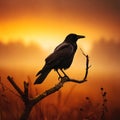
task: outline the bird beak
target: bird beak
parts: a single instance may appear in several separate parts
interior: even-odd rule
[[[83,38],[85,38],[85,36],[81,35],[77,35],[78,37],[78,39]]]

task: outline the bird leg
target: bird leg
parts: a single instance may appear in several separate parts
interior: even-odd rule
[[[66,74],[62,69],[60,69],[64,75],[64,77],[70,78],[66,75]]]
[[[58,71],[58,68],[56,71],[59,77],[58,76],[58,81],[61,77],[62,79],[62,77]]]
[[[69,78],[66,74],[62,69],[60,69],[61,71],[64,75],[63,77],[58,71],[58,69],[54,70],[56,71],[59,77],[58,76],[58,80],[62,78],[67,77],[69,80]]]

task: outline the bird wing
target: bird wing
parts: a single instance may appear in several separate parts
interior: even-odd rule
[[[53,67],[58,64],[62,61],[68,59],[70,59],[68,58],[74,55],[74,50],[73,46],[69,43],[66,43],[64,42],[62,43],[58,46],[57,46],[52,54],[51,54],[45,59],[47,66],[52,68]]]
[[[54,53],[56,51],[63,50],[65,48],[71,47],[73,46],[69,43],[64,42],[62,43],[55,48]]]

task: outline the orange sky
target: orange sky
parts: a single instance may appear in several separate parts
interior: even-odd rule
[[[99,1],[93,0],[89,1],[89,0],[84,1],[80,0],[65,0],[67,1],[61,0],[57,0],[59,1],[53,0],[10,0],[12,1],[6,0],[1,0],[0,3],[0,41],[5,42],[22,40],[23,42],[27,44],[33,41],[42,45],[43,47],[44,48],[49,49],[50,46],[52,48],[62,41],[67,34],[73,32],[78,34],[82,34],[86,35],[86,39],[80,43],[82,44],[80,45],[84,46],[85,50],[89,50],[91,48],[93,41],[102,37],[106,38],[107,39],[113,38],[117,39],[120,38],[119,29],[120,14],[119,16],[120,8],[120,2],[117,0],[111,0],[108,2],[107,0],[103,0]]]

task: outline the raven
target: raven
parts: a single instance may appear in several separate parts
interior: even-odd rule
[[[45,64],[41,70],[35,75],[38,76],[35,82],[33,83],[35,84],[39,84],[43,82],[51,70],[54,69],[58,74],[60,79],[62,77],[58,71],[59,68],[65,76],[67,76],[63,70],[64,69],[65,69],[69,68],[73,60],[73,58],[77,48],[77,44],[76,43],[79,38],[85,38],[85,36],[81,35],[79,35],[71,33],[72,34],[67,35],[67,36],[63,42],[55,48],[54,52],[48,56],[45,60]]]

